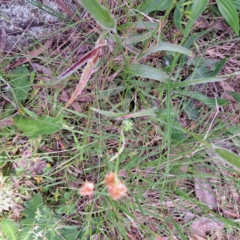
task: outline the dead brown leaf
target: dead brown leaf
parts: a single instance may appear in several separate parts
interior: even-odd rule
[[[68,102],[71,97],[71,90],[69,89],[63,89],[60,96],[59,95],[59,100],[60,100],[66,103],[67,102]],[[76,100],[76,102],[92,102],[92,97],[87,95],[88,96],[79,96]],[[83,90],[82,94],[85,95],[83,94],[87,94],[87,92]]]
[[[93,71],[94,67],[97,62],[98,61],[101,50],[106,43],[105,44],[105,40],[99,40],[101,41],[96,43],[96,48],[93,50],[91,55],[86,55],[89,57],[85,57],[88,62],[83,72],[79,82],[72,96],[65,106],[64,106],[58,114],[58,115],[69,106],[70,106],[77,97],[77,96],[81,94],[88,81],[90,78]],[[70,73],[77,68],[79,63],[75,63],[74,65],[62,74],[61,73],[60,77],[66,77],[66,75]]]
[[[93,61],[93,60],[100,51],[106,44],[101,44],[86,54],[80,59],[69,68],[60,74],[56,79],[55,83],[58,83],[71,75],[75,72],[84,64],[89,61]],[[85,70],[87,68],[86,66]]]
[[[32,161],[30,169],[31,171],[31,175],[34,176],[37,174],[42,174],[44,170],[44,169],[47,165],[47,163],[46,162],[41,160],[36,160],[38,161]]]
[[[206,179],[200,178],[196,178],[195,176],[194,180],[194,184],[195,194],[199,201],[207,206],[209,209],[213,210],[217,209],[217,199],[208,180]],[[204,167],[198,166],[198,171],[205,172],[203,168]]]
[[[191,229],[192,233],[193,233],[201,237],[205,237],[210,234],[217,231],[221,231],[224,227],[224,225],[222,222],[208,218],[204,217],[202,217],[197,219],[192,222]]]
[[[37,63],[33,63],[31,64],[35,71],[39,72],[46,76],[51,76],[51,70],[48,68]]]

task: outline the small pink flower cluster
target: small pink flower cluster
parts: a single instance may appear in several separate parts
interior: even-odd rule
[[[118,177],[114,172],[109,172],[105,177],[105,184],[107,187],[108,193],[111,198],[115,200],[119,200],[121,197],[125,196],[127,192],[127,188],[125,185]],[[91,182],[84,182],[80,189],[80,195],[85,196],[89,196],[93,194],[94,192],[94,184]]]

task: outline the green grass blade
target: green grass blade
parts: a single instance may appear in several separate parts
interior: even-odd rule
[[[240,103],[240,93],[234,92],[230,92],[231,96],[239,103]]]
[[[185,1],[186,0],[182,0],[180,1],[179,1],[174,11],[173,18],[174,23],[177,28],[182,32],[184,32],[184,30],[182,26],[182,21],[184,8],[183,4]]]
[[[237,170],[240,172],[240,157],[236,154],[226,149],[222,148],[218,148],[215,146],[213,146],[213,147],[215,151],[221,159],[225,161],[231,165]]]
[[[226,80],[228,78],[220,77],[212,77],[214,78],[209,78],[195,79],[187,81],[180,82],[176,83],[173,83],[172,85],[173,89],[175,87],[183,87],[190,86],[198,84],[204,84],[212,82],[217,82]]]
[[[154,53],[160,51],[168,51],[180,53],[186,55],[191,56],[193,55],[192,51],[191,51],[188,49],[178,45],[165,43],[161,43],[158,45],[150,48],[142,54],[140,58],[142,58],[152,53]]]
[[[137,22],[129,22],[125,24],[122,24],[118,26],[118,29],[122,30],[125,29],[135,28],[140,29],[145,29],[149,30],[151,29],[153,30],[157,28],[158,26],[159,28],[159,23],[154,22],[150,22],[142,21],[142,20],[136,23]]]
[[[100,5],[99,1],[95,0],[90,0],[92,1],[86,0],[79,0],[80,3],[94,18],[102,27],[106,29],[115,31],[115,27],[116,28],[115,22],[109,11]]]
[[[92,107],[91,110],[103,115],[110,117],[114,117],[115,118],[120,117],[126,114],[127,113],[115,113],[110,111],[106,111],[98,109]]]
[[[231,0],[216,0],[218,8],[222,15],[230,26],[231,26],[237,36],[239,36],[239,19],[238,14],[236,8]]]
[[[16,223],[8,219],[3,219],[1,223],[0,222],[0,226],[3,232],[6,237],[6,240],[17,240],[18,238],[17,234],[18,230]]]
[[[138,35],[133,37],[127,38],[121,38],[119,37],[120,42],[123,44],[132,44],[144,41],[148,39],[152,36],[152,32],[146,32],[148,33]],[[117,42],[116,37],[114,35],[110,34],[108,36],[110,40],[114,41],[112,42]]]
[[[164,11],[168,9],[171,5],[173,2],[173,0],[160,0],[162,1],[156,0],[146,0],[148,1],[143,1],[141,5],[139,6],[138,10],[145,13],[148,13],[156,11]]]
[[[129,66],[129,69],[132,75],[133,74],[134,76],[138,76],[142,77],[156,80],[162,82],[167,83],[168,75],[164,72],[156,68],[151,67],[146,65],[138,64],[133,64]]]
[[[125,115],[118,118],[119,119],[126,119],[133,118],[142,117],[145,116],[143,117],[155,116],[153,117],[157,116],[157,112],[156,114],[157,108],[152,108],[150,109],[142,110],[140,111],[128,114]]]
[[[224,100],[226,99],[216,98],[217,99],[213,98],[209,98],[206,96],[198,92],[191,92],[187,91],[189,92],[177,92],[180,94],[190,97],[194,99],[196,99],[201,102],[212,108],[215,108],[216,106],[216,101],[218,105],[221,106],[228,104],[228,101]]]
[[[200,67],[195,70],[194,71],[186,80],[187,81],[191,79],[205,78],[209,78],[214,77],[221,71],[225,64],[227,59],[225,58],[216,63],[212,66],[212,67],[216,68],[212,71],[211,71],[205,66]]]

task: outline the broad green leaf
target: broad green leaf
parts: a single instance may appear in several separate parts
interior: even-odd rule
[[[231,96],[239,103],[240,103],[240,93],[236,92],[230,92]]]
[[[220,77],[212,77],[214,78],[209,78],[195,79],[187,81],[177,82],[179,83],[174,83],[173,82],[172,87],[183,87],[190,86],[198,84],[202,84],[202,83],[204,84],[212,82],[217,82],[226,80],[228,78]]]
[[[178,45],[165,43],[161,43],[156,46],[149,48],[144,52],[143,53],[140,58],[142,58],[150,54],[160,51],[166,51],[177,52],[186,55],[191,56],[193,55],[192,51],[191,51],[188,49]]]
[[[209,98],[202,94],[198,92],[193,92],[187,91],[189,92],[178,92],[179,94],[184,95],[190,97],[194,99],[196,99],[201,102],[212,108],[215,108],[216,106],[216,101],[219,106],[223,106],[229,103],[228,101],[223,99],[218,98],[214,99],[216,98]]]
[[[213,147],[215,151],[221,159],[225,161],[235,168],[236,170],[240,171],[240,156],[228,150],[223,148],[219,148],[215,146],[213,146]]]
[[[162,82],[167,83],[168,75],[164,72],[156,68],[151,67],[146,65],[138,64],[133,64],[129,66],[129,69],[132,75],[133,74],[135,76],[139,76],[145,78],[153,79]]]
[[[36,214],[38,208],[43,205],[43,201],[42,197],[40,193],[35,193],[29,201],[25,202],[25,206],[24,215],[25,219],[21,221],[21,223],[26,223],[24,224],[31,223],[34,221]]]
[[[29,71],[27,67],[23,66],[19,66],[13,70],[13,74],[11,75],[11,79],[10,84],[14,93],[13,99],[15,100],[17,104],[19,104],[23,102],[27,99],[28,93],[31,87],[31,84],[29,80]],[[11,92],[10,93],[11,95]]]
[[[17,116],[15,117],[14,118],[14,125],[22,132],[24,136],[35,137],[37,137],[41,135],[49,135],[60,130],[62,127],[62,117],[56,117],[42,116],[37,118],[33,118],[21,116]]]
[[[236,8],[233,3],[232,0],[216,0],[218,8],[224,18],[234,31],[237,36],[239,36],[239,19],[238,14]]]
[[[79,231],[76,229],[62,229],[61,232],[62,238],[63,236],[65,240],[73,240],[78,239],[79,235]]]
[[[100,4],[98,0],[79,0],[80,4],[90,13],[101,26],[106,29],[115,31],[116,25],[115,27],[115,22],[109,11],[110,10],[108,10],[102,6]]]
[[[172,5],[173,1],[174,0],[160,0],[162,1],[156,0],[144,0],[140,6],[139,6],[138,10],[145,13],[148,13],[156,11],[164,11],[166,10]]]
[[[43,201],[42,197],[40,193],[35,193],[30,200],[25,202],[24,219],[20,222],[22,227],[21,236],[19,239],[22,240],[31,240],[33,239],[33,235],[32,230],[37,219],[34,217],[36,217],[38,212],[40,212],[40,208],[44,207],[43,206]]]
[[[18,228],[15,222],[12,221],[8,219],[3,219],[0,224],[0,227],[2,231],[6,238],[3,239],[8,240],[16,240],[20,239],[18,237]]]
[[[213,29],[211,28],[209,28],[199,33],[195,33],[190,35],[186,42],[184,43],[184,47],[188,49],[190,49],[190,48],[194,42],[203,36],[207,33]]]
[[[204,11],[208,4],[209,0],[193,0],[193,4],[192,5],[190,14],[189,18],[189,22],[188,20],[186,27],[184,31],[184,35],[188,35],[194,23],[197,19],[202,13]]]

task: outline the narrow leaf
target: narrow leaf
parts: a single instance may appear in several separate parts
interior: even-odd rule
[[[177,92],[180,94],[196,99],[201,102],[212,108],[215,108],[216,106],[216,102],[219,106],[223,106],[229,103],[228,101],[223,99],[218,98],[214,99],[216,98],[209,98],[206,96],[198,92],[192,92],[188,91],[186,92]]]
[[[92,50],[86,54],[79,60],[75,63],[69,68],[62,73],[56,78],[56,82],[54,83],[58,83],[71,75],[79,69],[82,65],[88,61],[92,60],[96,55],[106,44],[107,43],[105,43],[96,47]]]
[[[134,118],[148,116],[157,116],[157,112],[156,114],[157,108],[150,108],[152,109],[143,110],[133,113],[128,114],[121,116],[117,119],[121,120],[119,119],[125,119]]]
[[[164,11],[166,10],[172,5],[173,1],[174,0],[160,0],[162,1],[156,0],[144,0],[140,6],[139,6],[138,10],[145,13],[149,13],[155,11]]]
[[[153,33],[150,30],[149,32],[142,34],[137,35],[133,37],[125,38],[127,37],[119,37],[120,41],[123,45],[130,44],[138,43],[139,42],[144,41],[151,37]],[[117,43],[116,37],[112,34],[108,34],[108,38],[112,41],[116,43]]]
[[[110,10],[108,10],[101,6],[98,0],[79,0],[80,3],[94,18],[102,27],[106,29],[115,31],[116,25],[115,27],[115,22],[109,11]]]
[[[177,4],[176,8],[175,8],[173,16],[173,20],[175,25],[179,30],[179,31],[184,32],[184,30],[182,26],[184,7],[185,0],[180,0]]]
[[[198,84],[214,82],[217,82],[226,80],[228,78],[218,77],[212,77],[214,78],[209,78],[195,79],[187,81],[186,81],[175,83],[172,84],[172,87],[183,87],[190,86]]]
[[[61,110],[58,114],[57,116],[64,110],[69,106],[71,105],[73,101],[77,98],[77,96],[81,94],[88,81],[90,78],[93,71],[94,67],[98,60],[99,59],[100,51],[103,46],[103,41],[105,44],[105,40],[101,39],[96,44],[96,49],[99,49],[93,53],[95,54],[91,56],[93,57],[88,61],[88,62],[82,74],[79,82],[72,96],[66,104]],[[99,48],[97,47],[101,46],[101,48]]]
[[[215,70],[211,71],[206,67],[204,66],[199,68],[195,70],[194,71],[185,81],[187,81],[191,79],[208,78],[214,77],[221,71],[225,64],[227,59],[225,58],[216,63],[212,66],[214,69]]]
[[[98,113],[109,117],[113,117],[116,118],[124,115],[126,113],[116,113],[108,111],[106,111],[94,108],[92,108],[90,109]]]
[[[221,13],[227,22],[232,28],[237,36],[239,36],[239,19],[238,14],[236,8],[233,3],[232,0],[216,0],[218,8]]]
[[[219,148],[215,146],[213,146],[213,147],[215,151],[221,159],[228,163],[232,166],[237,170],[240,171],[240,156],[239,156],[236,154],[228,150],[223,148]]]
[[[153,30],[157,28],[158,26],[159,28],[159,23],[155,22],[150,22],[142,21],[142,20],[138,22],[129,22],[125,24],[120,25],[119,24],[118,29],[122,30],[123,29],[129,29],[131,28],[136,29],[134,28],[138,29],[142,29],[146,30],[144,29],[151,30],[149,29]]]
[[[132,75],[133,74],[135,76],[139,76],[145,78],[153,79],[162,82],[167,83],[168,75],[164,72],[156,68],[151,67],[146,65],[138,64],[133,64],[131,65],[130,65],[129,69]]]
[[[144,52],[143,53],[140,58],[142,58],[152,53],[154,53],[160,51],[168,51],[177,52],[185,55],[192,56],[193,56],[193,52],[188,49],[178,45],[165,43],[160,43],[159,45],[152,47],[148,49]]]
[[[230,92],[231,96],[239,103],[240,103],[240,93],[236,92]]]
[[[189,18],[189,20],[184,31],[184,35],[188,35],[194,23],[197,19],[202,13],[204,11],[208,4],[209,0],[200,0],[202,1],[197,0],[193,0],[193,2],[190,15]]]

